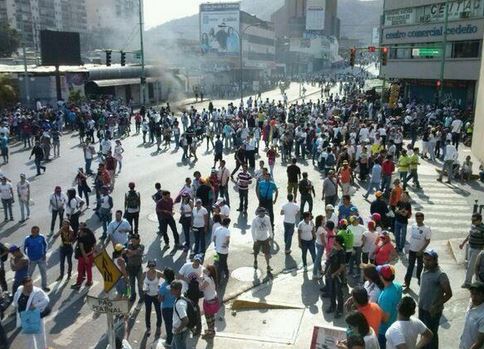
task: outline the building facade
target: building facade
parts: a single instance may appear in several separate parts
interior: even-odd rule
[[[484,148],[481,143],[484,138],[484,61],[481,60],[480,71],[478,83],[474,124],[472,144],[472,151],[474,155],[478,158],[481,164],[484,164]],[[481,54],[484,54],[484,48],[481,49]]]
[[[445,54],[444,77],[441,102],[452,101],[463,107],[473,107],[476,99],[476,86],[479,74],[481,56],[482,40],[484,32],[484,0],[448,0],[447,44],[444,50],[443,44],[445,25],[445,0],[409,0],[404,2],[400,0],[385,0],[383,20],[381,31],[381,45],[389,48],[388,64],[381,67],[381,75],[388,79],[396,79],[401,81],[404,88],[404,93],[406,97],[432,103],[437,100],[440,81],[442,54]]]
[[[337,15],[337,0],[285,0],[284,5],[271,16],[271,21],[274,23],[277,43],[277,54],[278,62],[286,65],[286,74],[293,76],[315,71],[330,67],[333,62],[337,60],[338,50],[338,41],[340,33],[340,21]]]

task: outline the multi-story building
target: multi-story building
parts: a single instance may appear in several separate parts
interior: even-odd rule
[[[40,31],[46,29],[50,30],[79,32],[81,36],[81,49],[102,48],[102,44],[90,45],[94,43],[99,43],[98,36],[108,36],[115,33],[126,39],[125,31],[132,32],[135,28],[138,16],[137,0],[8,0],[0,0],[0,23],[7,23],[22,34],[27,46],[40,53]]]
[[[446,43],[445,50],[443,44],[445,25],[445,0],[386,0],[384,6],[384,13],[382,26],[381,45],[389,47],[389,53],[387,65],[381,67],[381,75],[387,78],[401,80],[405,97],[428,102],[435,102],[438,95],[438,89],[441,84],[441,101],[452,100],[465,107],[473,107],[475,103],[476,85],[479,75],[481,56],[482,40],[484,32],[484,0],[448,0],[448,18]],[[440,82],[442,55],[444,53],[444,82]]]
[[[271,16],[271,20],[275,25],[275,29],[278,45],[278,51],[277,56],[280,62],[286,64],[286,74],[295,75],[319,70],[330,65],[336,58],[338,49],[338,41],[340,33],[340,22],[337,16],[337,0],[285,0],[284,5]]]

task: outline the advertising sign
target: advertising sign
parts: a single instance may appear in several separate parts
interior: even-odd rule
[[[325,0],[308,0],[306,7],[306,30],[320,31],[324,30],[325,18]]]
[[[207,3],[200,5],[200,38],[201,50],[203,54],[234,55],[238,55],[240,50],[239,32],[240,24],[240,3]]]
[[[384,25],[389,26],[406,25],[415,23],[416,13],[416,8],[403,8],[401,9],[392,10],[388,11],[385,11],[385,16]]]
[[[483,6],[484,0],[460,0],[456,1],[448,2],[448,20],[452,21],[461,19],[479,17],[483,15]],[[441,3],[429,5],[417,8],[417,17],[419,23],[443,22],[445,18],[445,2]]]
[[[310,349],[337,349],[336,345],[338,341],[346,339],[346,332],[344,328],[333,327],[327,326],[314,326],[313,331],[312,339]]]

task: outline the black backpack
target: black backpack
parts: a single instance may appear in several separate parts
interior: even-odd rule
[[[176,307],[176,303],[181,299],[185,301],[187,304],[187,315],[188,321],[187,328],[193,331],[196,327],[199,322],[200,318],[200,313],[198,309],[191,300],[187,298],[182,296],[175,301],[175,304],[174,309],[178,317],[181,319]]]

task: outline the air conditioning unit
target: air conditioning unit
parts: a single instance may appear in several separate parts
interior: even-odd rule
[[[460,13],[460,18],[469,18],[471,14],[471,12],[469,11],[464,11]]]

